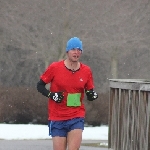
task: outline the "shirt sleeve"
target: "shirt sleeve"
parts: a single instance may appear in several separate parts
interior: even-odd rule
[[[91,69],[89,69],[88,79],[85,87],[85,90],[89,90],[94,88],[93,76],[92,73]]]
[[[55,63],[53,63],[50,65],[49,66],[45,71],[40,77],[40,79],[44,81],[46,84],[51,82],[53,80],[55,67]]]

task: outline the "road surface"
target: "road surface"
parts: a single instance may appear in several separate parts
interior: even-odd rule
[[[52,145],[52,140],[0,140],[0,150],[53,150]],[[82,146],[81,145],[80,150],[108,150],[107,148],[93,147],[86,146]],[[82,141],[82,143],[96,142],[98,141]]]

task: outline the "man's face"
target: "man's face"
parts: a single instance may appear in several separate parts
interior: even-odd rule
[[[82,51],[81,50],[76,48],[76,49],[69,50],[67,54],[68,57],[70,61],[75,62],[77,62],[79,59],[82,53]]]

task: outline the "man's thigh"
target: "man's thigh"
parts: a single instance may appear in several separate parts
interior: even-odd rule
[[[72,131],[68,132],[67,139],[68,146],[68,150],[78,150],[80,147],[82,139],[82,134],[83,130],[81,129],[73,129],[75,130],[70,130]]]
[[[53,150],[66,150],[67,146],[67,142],[66,137],[62,137],[56,136],[54,137],[52,137],[53,145]]]

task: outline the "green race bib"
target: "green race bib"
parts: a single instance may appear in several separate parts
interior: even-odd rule
[[[81,106],[81,100],[80,102],[81,93],[76,93],[72,94],[68,93],[67,100],[67,106],[73,106],[74,107]]]

